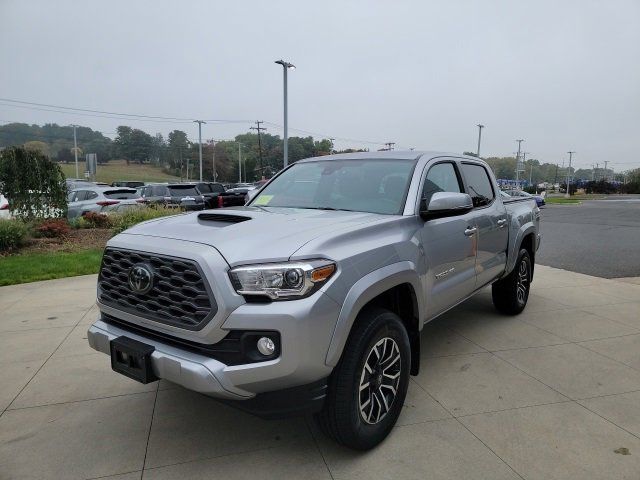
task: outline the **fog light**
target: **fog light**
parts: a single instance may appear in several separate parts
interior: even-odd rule
[[[260,353],[265,356],[271,356],[275,351],[275,344],[271,338],[267,337],[261,337],[257,343],[257,348]]]

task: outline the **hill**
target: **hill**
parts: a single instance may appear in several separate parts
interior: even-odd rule
[[[127,165],[125,160],[112,160],[105,164],[98,164],[97,171],[96,181],[110,184],[117,180],[136,180],[148,182],[164,182],[179,181],[178,177],[172,176],[167,174],[159,167],[147,164],[137,164],[131,163]],[[60,164],[65,176],[69,178],[75,178],[75,163],[72,162],[68,164]],[[85,161],[79,161],[79,177],[83,179],[85,165]]]

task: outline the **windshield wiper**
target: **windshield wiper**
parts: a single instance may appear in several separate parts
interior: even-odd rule
[[[304,207],[306,208],[319,210],[332,211],[344,211],[353,212],[354,210],[340,208],[336,208],[327,206],[323,206],[321,207]]]

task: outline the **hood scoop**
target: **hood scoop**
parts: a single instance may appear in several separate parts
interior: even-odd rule
[[[251,220],[251,217],[242,216],[238,215],[213,213],[200,213],[198,216],[198,220],[202,221],[213,222],[218,222],[231,224],[235,224],[250,220]]]

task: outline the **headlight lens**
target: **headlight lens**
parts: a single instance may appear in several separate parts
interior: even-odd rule
[[[237,293],[244,295],[265,296],[273,300],[279,300],[305,297],[310,295],[332,276],[336,269],[335,263],[327,260],[312,260],[306,261],[243,266],[231,269],[229,273],[232,283]]]

